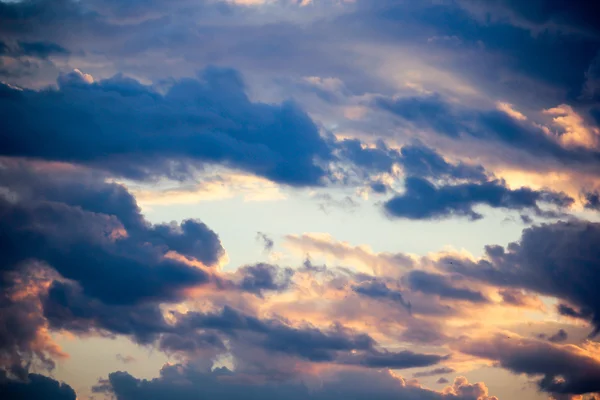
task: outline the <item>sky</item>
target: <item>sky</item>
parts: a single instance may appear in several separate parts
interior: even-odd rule
[[[0,0],[0,397],[9,400],[239,400],[368,400],[600,400],[600,4],[584,0]]]

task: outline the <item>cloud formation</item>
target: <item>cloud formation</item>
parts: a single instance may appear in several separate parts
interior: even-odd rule
[[[163,176],[180,180],[193,175],[192,167],[201,168],[203,164],[221,164],[256,174],[278,182],[296,186],[319,185],[328,173],[317,163],[318,159],[325,162],[331,159],[331,151],[312,120],[293,103],[274,105],[254,103],[247,97],[241,75],[235,70],[212,67],[204,70],[197,79],[183,79],[176,82],[163,94],[130,78],[118,75],[110,79],[95,82],[84,79],[82,74],[72,73],[59,79],[59,89],[38,91],[13,89],[6,85],[1,86],[0,115],[6,123],[0,142],[4,156],[17,156],[78,163],[103,169],[127,178],[144,179]]]
[[[555,400],[581,400],[599,395],[600,271],[600,235],[595,211],[600,210],[600,35],[597,5],[583,1],[230,0],[85,0],[0,1],[0,392],[10,398],[71,399],[91,396],[131,400],[182,398],[316,399],[497,400],[483,382],[469,382],[485,373],[501,399],[547,396]],[[153,379],[146,379],[157,355],[170,360]],[[254,260],[253,234],[263,255]],[[94,343],[81,352],[84,338]],[[70,371],[82,372],[73,383]]]
[[[528,289],[544,295],[556,297],[582,310],[578,311],[567,305],[563,305],[563,314],[573,314],[581,317],[587,316],[595,326],[594,335],[598,332],[600,324],[600,298],[594,288],[599,276],[600,249],[597,245],[600,241],[600,224],[584,221],[572,221],[536,226],[524,230],[519,241],[511,243],[505,248],[498,246],[489,246],[486,250],[486,258],[475,263],[471,263],[464,260],[452,260],[452,264],[447,263],[453,258],[442,260],[444,268],[499,286]]]
[[[539,388],[544,391],[555,394],[581,394],[597,392],[599,388],[600,363],[593,353],[571,345],[556,345],[548,342],[519,338],[508,338],[499,335],[493,338],[467,340],[458,346],[463,352],[496,361],[503,367],[517,373],[523,373],[534,377],[541,376],[537,381]]]
[[[191,399],[205,393],[217,396],[223,399],[235,399],[241,396],[251,399],[276,399],[280,398],[297,399],[307,398],[316,399],[328,399],[338,396],[359,400],[376,397],[380,399],[435,400],[498,400],[494,397],[489,397],[486,386],[481,384],[470,385],[464,378],[458,379],[443,393],[430,390],[383,371],[374,371],[363,374],[353,370],[343,370],[322,376],[319,386],[313,388],[299,381],[260,384],[244,381],[242,376],[225,368],[218,368],[210,372],[195,371],[189,366],[183,365],[163,366],[160,377],[152,380],[144,380],[138,379],[125,372],[115,372],[109,376],[107,381],[97,386],[97,391],[113,393],[121,400],[136,400],[142,398],[150,400],[160,400],[170,398],[174,395],[183,400]],[[305,376],[307,382],[315,381],[315,377]],[[184,381],[185,385],[176,384]]]
[[[76,400],[76,393],[69,385],[55,380],[39,374],[29,374],[25,381],[16,380],[7,377],[5,372],[0,369],[0,387],[3,397],[13,400],[30,399],[35,400],[39,399],[58,400]]]
[[[405,192],[388,200],[384,205],[386,213],[392,217],[414,219],[436,219],[447,218],[451,216],[466,217],[472,220],[482,219],[482,215],[474,210],[475,206],[480,205],[511,210],[525,211],[530,210],[539,215],[561,215],[551,212],[545,213],[538,204],[548,204],[562,208],[568,207],[573,203],[573,199],[563,193],[557,193],[549,191],[536,191],[525,187],[513,190],[506,187],[505,183],[501,181],[491,181],[479,184],[475,183],[436,186],[424,179],[415,177],[410,177],[405,179]]]

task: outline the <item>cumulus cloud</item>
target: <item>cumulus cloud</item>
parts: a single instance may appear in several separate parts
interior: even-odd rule
[[[199,79],[186,79],[175,82],[164,95],[135,80],[121,76],[93,83],[81,73],[70,74],[59,80],[59,90],[15,90],[3,84],[0,112],[6,126],[0,139],[2,155],[32,157],[49,160],[79,163],[103,169],[127,178],[144,179],[160,176],[183,179],[192,175],[191,166],[201,168],[204,163],[221,164],[256,174],[278,182],[296,186],[319,185],[328,173],[316,162],[331,160],[331,150],[311,119],[293,103],[270,105],[252,102],[246,95],[244,82],[238,72],[230,69],[208,68],[201,73]]]
[[[595,289],[596,282],[600,280],[600,246],[600,224],[584,221],[572,221],[536,226],[524,230],[519,241],[510,244],[505,248],[498,246],[490,246],[486,247],[487,257],[473,264],[465,260],[453,259],[450,265],[447,259],[442,260],[443,267],[470,277],[504,287],[510,287],[527,289],[544,295],[556,297],[572,305],[562,304],[563,314],[591,319],[597,333],[600,325],[600,298]],[[577,312],[572,306],[582,310]]]
[[[176,301],[185,298],[185,290],[207,283],[210,279],[210,268],[225,254],[218,236],[199,220],[189,220],[179,224],[150,224],[142,216],[134,199],[123,186],[106,182],[102,176],[60,165],[45,165],[41,167],[3,159],[0,170],[0,185],[4,189],[0,197],[0,246],[5,249],[0,258],[0,319],[5,329],[0,329],[0,367],[13,371],[17,368],[27,369],[41,364],[42,368],[53,369],[55,360],[66,356],[52,341],[48,329],[66,330],[79,334],[92,332],[128,335],[141,343],[149,343],[168,328],[158,304],[162,302]],[[204,270],[188,262],[168,257],[172,253],[204,265]]]
[[[109,375],[108,379],[97,386],[96,392],[114,393],[119,399],[128,400],[146,399],[151,400],[160,400],[175,397],[183,400],[192,399],[209,393],[223,399],[249,398],[254,399],[300,399],[309,398],[317,400],[335,398],[339,396],[359,400],[375,398],[381,399],[432,400],[498,400],[494,397],[489,397],[487,388],[482,383],[470,384],[463,378],[457,381],[444,392],[437,392],[408,381],[387,371],[371,371],[363,373],[352,369],[345,369],[321,372],[318,378],[310,373],[304,374],[303,379],[275,383],[271,382],[261,383],[245,380],[242,374],[220,367],[210,372],[195,371],[191,366],[181,365],[164,366],[159,377],[151,380],[138,379],[125,372],[115,372]],[[179,382],[187,383],[182,386]]]
[[[209,279],[206,272],[182,262],[165,257],[170,250],[210,265],[216,264],[224,252],[217,235],[198,220],[187,220],[180,224],[148,224],[141,215],[134,199],[123,186],[103,182],[90,176],[73,174],[38,174],[8,167],[2,171],[2,181],[17,198],[15,202],[4,197],[0,198],[0,223],[3,227],[0,240],[9,251],[3,254],[2,268],[10,269],[23,262],[32,259],[47,263],[63,277],[78,282],[86,294],[111,304],[132,304],[145,299],[174,300],[180,298],[182,289],[204,283]]]
[[[316,234],[287,235],[284,243],[292,252],[319,256],[349,266],[337,269],[307,265],[299,268],[248,262],[235,270],[220,271],[226,255],[218,235],[198,218],[156,224],[141,214],[138,205],[163,207],[176,194],[190,204],[198,199],[176,185],[201,178],[211,167],[243,178],[221,180],[228,194],[236,192],[249,178],[292,196],[300,192],[282,186],[320,189],[311,195],[325,212],[334,206],[370,218],[353,197],[332,192],[330,186],[354,186],[388,197],[381,205],[389,217],[418,220],[481,219],[480,206],[513,213],[530,225],[533,217],[562,218],[575,202],[570,196],[583,188],[579,201],[587,210],[599,210],[596,177],[600,171],[598,142],[598,13],[593,2],[519,1],[275,0],[164,0],[116,2],[112,0],[0,1],[0,77],[8,82],[0,85],[0,321],[0,391],[16,398],[75,399],[72,388],[29,371],[48,370],[65,355],[52,341],[53,330],[76,335],[122,336],[170,355],[180,364],[166,365],[156,379],[135,379],[137,364],[126,365],[130,372],[115,372],[94,389],[99,394],[112,394],[120,400],[213,397],[232,398],[497,400],[482,383],[470,383],[461,376],[438,393],[391,373],[388,369],[419,368],[415,378],[453,373],[460,363],[488,362],[536,380],[540,389],[560,400],[600,391],[595,344],[567,345],[577,339],[572,326],[538,335],[537,339],[486,337],[491,319],[508,323],[555,312],[572,324],[589,321],[600,331],[598,224],[576,221],[529,227],[518,241],[505,247],[489,246],[478,261],[459,256],[414,257],[403,249],[380,251],[390,242],[353,245]],[[143,186],[166,178],[175,188],[161,193],[161,201],[143,202],[149,195],[112,182],[123,179]],[[510,180],[525,169],[544,176],[545,185],[521,187]],[[271,236],[259,232],[257,239],[269,253],[275,245]],[[232,368],[206,368],[216,360],[231,364]],[[559,181],[569,181],[569,196],[562,193]],[[473,336],[456,341],[456,333]]]
[[[537,382],[540,389],[546,392],[557,394],[581,394],[597,392],[599,388],[600,376],[600,364],[595,353],[586,349],[571,345],[559,345],[548,342],[516,337],[507,338],[503,335],[498,335],[492,338],[478,339],[466,339],[457,346],[461,351],[472,355],[497,361],[499,365],[516,373],[523,373],[538,378]]]

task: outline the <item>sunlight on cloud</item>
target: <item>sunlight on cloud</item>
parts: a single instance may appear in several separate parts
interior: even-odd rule
[[[558,141],[566,147],[583,147],[591,149],[597,149],[600,137],[600,129],[588,126],[584,121],[583,118],[568,105],[564,104],[543,111],[544,113],[553,116],[553,121],[556,126],[560,127],[563,131],[558,137]]]
[[[507,114],[513,118],[522,121],[527,120],[526,116],[520,112],[514,109],[513,105],[505,102],[498,102],[497,105],[498,110],[505,112]]]
[[[414,261],[412,256],[404,254],[374,253],[370,247],[365,245],[353,246],[349,243],[336,241],[331,235],[323,233],[306,233],[300,236],[296,235],[288,235],[285,239],[285,246],[291,250],[301,254],[322,255],[326,260],[353,263],[358,266],[362,266],[361,270],[373,273],[376,275],[393,276],[398,276],[406,269],[411,267]]]
[[[228,174],[204,179],[199,185],[190,185],[184,190],[178,185],[165,188],[134,187],[130,189],[142,207],[150,207],[154,205],[187,204],[193,204],[206,201],[214,201],[233,198],[240,196],[245,201],[278,201],[286,199],[286,195],[280,191],[280,186],[268,180],[256,176],[236,174]]]

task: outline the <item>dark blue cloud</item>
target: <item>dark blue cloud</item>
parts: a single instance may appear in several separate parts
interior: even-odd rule
[[[536,336],[541,339],[547,340],[554,343],[563,342],[567,340],[568,338],[568,333],[563,329],[559,329],[559,331],[554,334],[549,336],[545,334],[540,334]]]
[[[442,298],[467,301],[475,303],[484,303],[488,302],[481,292],[465,288],[455,287],[451,281],[447,276],[439,274],[434,274],[418,270],[410,272],[405,278],[411,290],[439,296]]]
[[[600,153],[594,150],[589,150],[581,148],[567,149],[561,146],[558,142],[553,140],[539,128],[527,123],[515,120],[505,113],[497,110],[478,110],[457,106],[451,106],[439,95],[402,98],[393,100],[387,99],[378,100],[378,106],[396,115],[421,127],[428,128],[441,135],[463,140],[474,139],[501,144],[511,149],[524,151],[534,156],[591,172],[600,171]]]
[[[466,261],[448,258],[440,261],[440,267],[480,280],[503,287],[511,287],[525,289],[548,296],[552,296],[562,300],[559,312],[564,315],[591,320],[595,328],[594,335],[600,331],[600,296],[596,288],[600,278],[600,224],[586,221],[569,221],[530,227],[524,230],[519,241],[509,244],[506,248],[495,246],[486,248],[487,259],[472,264]]]
[[[236,71],[228,69],[208,68],[201,73],[201,80],[186,79],[175,82],[164,96],[134,80],[118,76],[92,84],[85,83],[80,74],[74,73],[60,78],[60,90],[29,91],[15,91],[3,85],[0,101],[0,117],[5,122],[0,139],[1,155],[21,156],[80,163],[107,170],[118,175],[136,179],[145,179],[160,176],[183,179],[191,175],[190,167],[200,167],[205,163],[220,164],[250,172],[278,182],[296,186],[315,185],[321,184],[327,173],[317,162],[332,159],[329,147],[310,118],[294,104],[270,105],[250,102],[241,77]]]
[[[22,381],[8,378],[5,372],[0,369],[0,392],[3,399],[10,400],[76,400],[76,393],[70,386],[65,383],[57,381],[51,378],[36,374],[29,374],[24,382]]]
[[[363,282],[352,287],[353,291],[363,296],[375,299],[383,300],[387,300],[400,305],[410,311],[411,307],[411,304],[405,300],[400,291],[396,290],[390,289],[385,282],[374,280],[371,281]]]
[[[373,348],[374,342],[368,335],[352,335],[341,330],[328,334],[314,328],[299,329],[287,326],[275,320],[263,321],[251,316],[245,315],[229,307],[225,307],[220,314],[209,314],[189,313],[183,317],[181,324],[193,328],[216,329],[236,335],[244,331],[262,334],[262,338],[259,343],[263,347],[272,351],[295,355],[313,361],[334,361],[336,351],[367,350]]]
[[[400,153],[393,149],[389,149],[383,141],[378,141],[375,148],[368,147],[364,148],[362,141],[355,139],[348,139],[340,142],[338,146],[342,157],[352,161],[356,165],[363,168],[368,171],[379,172],[391,172],[392,167],[400,158]]]
[[[593,317],[593,313],[589,308],[584,308],[580,310],[576,310],[576,309],[568,305],[562,303],[557,305],[556,309],[559,314],[565,316],[578,319],[589,320]]]
[[[213,330],[224,333],[239,342],[244,342],[248,345],[257,346],[270,351],[298,357],[315,362],[328,362],[349,365],[360,365],[372,368],[408,368],[434,365],[448,357],[432,354],[422,354],[409,351],[393,352],[379,350],[375,341],[369,335],[357,333],[335,324],[329,331],[323,331],[309,326],[298,328],[289,326],[278,320],[261,320],[255,317],[244,314],[230,307],[224,307],[220,313],[205,314],[193,312],[178,316],[177,332],[183,336],[189,331],[194,331],[198,329]]]
[[[460,162],[456,164],[449,163],[438,153],[430,148],[420,144],[415,144],[402,147],[401,152],[402,157],[401,162],[405,172],[408,175],[439,179],[443,178],[462,179],[472,181],[484,181],[488,179],[488,175],[483,167],[479,165],[470,165]]]
[[[47,42],[18,42],[19,48],[16,52],[20,55],[32,56],[42,58],[46,58],[52,55],[67,55],[71,53],[68,50],[61,46],[55,43]]]
[[[378,98],[374,104],[378,107],[392,113],[404,119],[420,125],[429,127],[436,131],[452,137],[457,137],[460,133],[460,126],[457,121],[452,109],[439,95],[432,95],[430,96],[401,98],[395,99],[383,98]]]
[[[183,335],[168,333],[161,335],[158,345],[159,349],[169,354],[177,353],[189,357],[198,353],[207,352],[214,354],[218,353],[219,354],[224,353],[228,350],[225,345],[217,334],[213,333],[199,332],[190,332],[189,334]]]
[[[600,7],[597,3],[584,0],[573,0],[569,1],[555,0],[536,0],[527,2],[523,2],[516,0],[494,0],[487,5],[500,5],[512,11],[518,16],[526,20],[538,25],[553,23],[597,34],[600,34]]]
[[[10,45],[0,39],[0,56],[18,57],[22,56],[35,57],[44,59],[52,55],[68,55],[69,51],[56,43],[48,42],[29,42],[21,41]]]
[[[395,43],[427,43],[428,39],[435,37],[447,37],[460,44],[463,56],[454,60],[450,55],[447,66],[468,79],[500,91],[511,89],[518,93],[526,94],[521,86],[531,80],[553,88],[552,96],[554,101],[576,100],[585,81],[585,72],[600,49],[600,40],[597,27],[590,34],[590,28],[597,19],[590,12],[599,8],[584,0],[572,3],[554,0],[525,2],[512,1],[446,2],[425,1],[421,2],[405,2],[394,0],[385,0],[374,2],[362,0],[358,12],[342,17],[340,23],[345,23],[373,40]],[[542,21],[555,23],[559,20],[568,23],[556,29],[541,26]],[[523,24],[523,18],[513,18],[515,9],[521,16],[526,15],[533,24]],[[430,103],[431,110],[438,106]],[[436,46],[445,46],[442,41]]]
[[[367,171],[374,172],[392,172],[392,167],[396,164],[402,167],[406,175],[440,179],[467,180],[478,181],[487,180],[488,175],[483,167],[479,165],[469,165],[462,162],[455,164],[449,163],[435,150],[420,143],[416,143],[404,146],[399,150],[391,149],[382,141],[378,141],[375,147],[364,147],[363,143],[356,139],[347,139],[337,143],[341,156]],[[431,122],[431,118],[427,119]]]
[[[106,182],[103,176],[75,170],[34,170],[13,160],[3,160],[0,172],[0,246],[3,250],[0,255],[0,369],[27,371],[30,365],[50,370],[54,367],[53,357],[56,353],[40,332],[47,327],[54,330],[65,330],[80,334],[92,332],[111,335],[126,335],[143,344],[152,343],[162,334],[171,330],[161,313],[160,303],[184,299],[184,290],[209,282],[210,275],[197,267],[165,257],[168,252],[175,251],[186,257],[196,259],[210,266],[217,262],[224,253],[217,235],[198,220],[189,220],[177,225],[150,224],[142,216],[132,195],[121,185]],[[28,295],[16,298],[11,294],[16,290],[27,291]],[[39,287],[44,282],[50,285],[47,292]]]
[[[401,352],[378,351],[372,351],[361,354],[354,354],[350,356],[341,358],[345,364],[358,365],[370,368],[379,368],[400,369],[424,367],[436,364],[443,360],[447,360],[450,356],[442,356],[431,354],[421,354],[406,350]]]
[[[600,364],[597,359],[577,350],[577,348],[569,346],[558,346],[547,341],[519,338],[506,338],[503,334],[492,338],[473,340],[467,339],[458,344],[461,351],[467,354],[495,361],[501,366],[515,373],[524,374],[536,378],[536,382],[541,391],[552,394],[556,397],[569,398],[565,395],[578,395],[598,392],[600,388]]]
[[[270,252],[273,250],[274,244],[274,240],[266,234],[262,232],[257,232],[257,237],[256,235],[257,240],[261,241],[263,245],[266,252]]]
[[[48,264],[64,277],[78,282],[86,294],[109,304],[132,304],[147,300],[175,300],[181,298],[181,290],[205,283],[209,278],[207,273],[195,267],[164,257],[170,251],[177,251],[188,257],[193,257],[209,265],[215,263],[224,252],[217,235],[199,221],[189,220],[179,225],[151,225],[143,219],[132,196],[120,185],[104,182],[91,176],[82,175],[35,173],[26,170],[6,168],[0,173],[0,179],[20,198],[16,203],[0,196],[0,242],[3,248],[11,249],[2,253],[2,270],[13,269],[26,260],[38,260]]]
[[[455,371],[454,369],[446,367],[442,367],[440,368],[436,368],[431,370],[419,372],[413,374],[413,377],[417,378],[424,377],[436,376],[437,375],[454,373]]]
[[[136,342],[143,344],[152,344],[161,333],[173,330],[165,320],[158,304],[120,305],[115,306],[106,304],[96,299],[91,298],[85,295],[80,288],[73,284],[54,281],[43,299],[43,311],[51,329],[68,331],[78,335],[94,332],[102,334],[131,336]]]
[[[589,191],[591,192],[587,192],[583,193],[584,201],[584,207],[588,209],[600,211],[600,193],[597,191]]]
[[[242,267],[237,271],[242,275],[242,279],[238,286],[241,290],[257,294],[262,296],[263,291],[281,291],[290,287],[294,271],[290,268],[280,268],[280,267],[263,263]]]
[[[110,374],[107,380],[103,380],[94,388],[97,393],[114,394],[120,400],[164,400],[175,398],[182,400],[193,400],[199,397],[211,397],[227,400],[232,400],[242,398],[250,400],[270,400],[281,399],[298,400],[302,399],[327,400],[334,398],[342,398],[356,400],[378,399],[383,400],[401,399],[406,400],[477,400],[479,391],[470,390],[470,384],[457,385],[455,389],[459,394],[444,394],[427,389],[417,385],[407,385],[394,378],[388,373],[382,371],[358,372],[350,370],[335,373],[315,388],[311,388],[300,381],[291,380],[278,382],[250,383],[240,378],[243,374],[223,368],[217,368],[211,371],[199,371],[188,365],[164,365],[159,377],[150,380],[138,379],[126,372],[119,371]],[[182,386],[180,382],[187,382]],[[312,377],[307,376],[307,381]]]
[[[440,219],[455,216],[468,218],[472,220],[481,219],[482,215],[475,211],[474,206],[485,205],[496,208],[503,208],[511,210],[531,210],[540,215],[552,216],[559,215],[542,211],[537,203],[543,203],[561,208],[569,207],[574,200],[564,194],[547,191],[536,191],[528,188],[510,189],[501,181],[497,180],[480,183],[470,183],[436,186],[425,179],[414,177],[406,177],[405,182],[405,192],[389,200],[384,205],[384,209],[389,216],[397,218],[418,219]]]
[[[372,182],[370,185],[371,190],[375,193],[382,194],[386,194],[389,189],[389,188],[386,184],[382,182],[376,181],[377,182]]]

